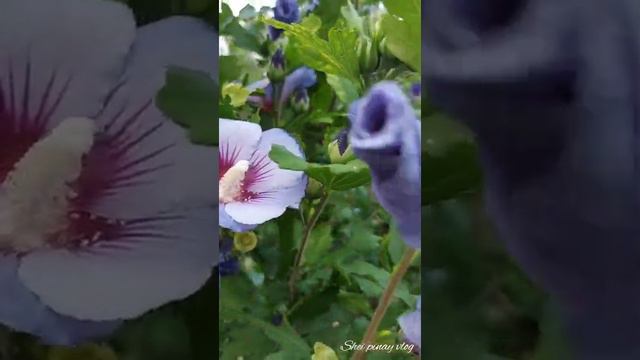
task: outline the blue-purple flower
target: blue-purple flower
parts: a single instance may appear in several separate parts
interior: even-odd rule
[[[303,172],[280,169],[268,156],[273,144],[282,145],[297,156],[304,157],[301,148],[291,136],[281,129],[271,129],[263,132],[259,125],[244,121],[221,119],[219,127],[219,222],[222,227],[236,231],[248,231],[267,221],[281,216],[287,208],[298,208],[305,191],[307,180]]]
[[[420,248],[421,209],[420,162],[420,124],[408,99],[397,84],[390,82],[381,82],[374,86],[365,97],[353,103],[349,112],[351,123],[349,140],[355,154],[369,165],[372,173],[373,190],[381,204],[393,217],[406,243],[415,248]]]
[[[274,10],[274,16],[275,20],[289,24],[293,23],[297,23],[300,19],[300,10],[296,0],[277,0],[276,5],[273,10]],[[272,40],[275,40],[279,38],[283,30],[269,26],[269,32]]]
[[[416,306],[416,310],[410,313],[406,314],[402,316],[398,319],[399,324],[406,339],[409,343],[413,344],[419,348],[421,347],[421,297],[418,297]]]
[[[282,106],[293,94],[300,93],[299,96],[303,96],[307,89],[315,85],[317,81],[317,77],[315,71],[307,67],[303,66],[295,70],[286,77],[282,87],[282,91],[278,100],[278,106]],[[271,109],[274,104],[273,93],[273,86],[268,79],[263,79],[248,86],[247,89],[252,92],[260,89],[264,89],[264,96],[250,96],[248,101],[255,105],[268,109]]]
[[[0,5],[0,322],[16,330],[33,334],[50,344],[74,344],[112,332],[121,320],[136,317],[151,309],[192,294],[209,278],[217,257],[214,191],[209,187],[215,176],[215,149],[191,145],[183,129],[166,119],[153,103],[156,94],[163,84],[167,67],[175,65],[213,73],[217,54],[216,33],[195,19],[176,17],[136,29],[132,11],[117,2],[85,0],[5,0]]]

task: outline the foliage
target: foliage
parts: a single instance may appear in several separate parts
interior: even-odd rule
[[[303,65],[316,70],[318,82],[308,90],[309,108],[300,110],[287,101],[281,108],[248,101],[240,106],[232,106],[236,92],[220,95],[220,117],[257,122],[264,130],[275,127],[283,128],[301,144],[305,158],[300,158],[278,145],[273,146],[269,157],[282,168],[305,172],[311,181],[299,210],[288,209],[284,215],[259,226],[254,230],[258,238],[257,247],[249,252],[233,249],[233,259],[240,264],[238,272],[222,277],[220,296],[220,359],[311,359],[348,359],[353,353],[339,349],[348,340],[360,343],[377,303],[406,247],[394,228],[390,217],[376,201],[371,191],[369,169],[363,161],[330,153],[338,151],[334,140],[348,125],[348,110],[352,102],[363,96],[372,85],[382,80],[395,80],[406,89],[420,80],[420,74],[400,56],[379,49],[386,35],[380,25],[382,2],[321,1],[313,11],[305,11],[309,3],[301,0],[302,18],[299,23],[287,24],[273,20],[268,9],[257,9],[247,6],[236,17],[223,1],[220,16],[220,32],[230,51],[221,57],[221,87],[231,83],[252,89],[251,83],[271,77],[277,97],[277,81],[273,81],[271,57],[279,47],[284,51],[287,74]],[[400,285],[380,328],[378,342],[399,343],[405,341],[396,322],[399,316],[413,310],[420,291],[420,262],[416,259]],[[415,355],[403,352],[369,354],[369,359],[412,359]],[[268,26],[284,29],[283,36],[274,42],[268,37]],[[250,97],[266,97],[264,90],[255,90]],[[225,229],[221,234],[224,242],[234,236]],[[304,247],[298,268],[295,262]],[[419,113],[420,103],[416,99],[415,108]]]

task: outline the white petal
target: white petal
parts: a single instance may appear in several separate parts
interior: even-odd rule
[[[257,164],[263,169],[259,172],[267,174],[261,177],[261,180],[251,184],[248,188],[250,191],[258,193],[294,186],[300,183],[303,177],[303,172],[280,169],[277,164],[270,160],[269,155],[273,145],[281,145],[294,154],[304,159],[304,155],[297,141],[282,129],[270,129],[263,133],[257,148],[251,159],[252,164]]]
[[[221,153],[221,157],[228,158],[232,158],[234,163],[240,160],[249,160],[256,149],[259,141],[262,134],[262,130],[258,124],[243,121],[223,119],[220,119],[219,126],[219,145]]]
[[[85,174],[88,184],[107,184],[99,187],[101,191],[90,204],[83,204],[82,208],[100,215],[121,218],[134,218],[177,207],[204,206],[217,203],[217,190],[215,186],[217,171],[216,156],[217,148],[192,145],[185,130],[166,118],[153,103],[157,92],[165,83],[166,70],[170,66],[178,66],[201,71],[214,75],[217,58],[216,34],[211,28],[198,20],[182,17],[174,17],[141,28],[134,44],[122,87],[118,88],[98,121],[105,129],[88,158]]]
[[[123,64],[135,35],[135,23],[131,11],[123,5],[113,1],[58,0],[54,1],[36,0],[2,0],[0,4],[0,81],[0,93],[4,93],[9,113],[19,116],[21,122],[33,121],[38,113],[44,125],[51,128],[66,117],[75,116],[93,116],[100,108],[104,99],[122,74]],[[59,105],[55,106],[58,97],[63,94]],[[63,90],[69,80],[67,91]]]
[[[209,208],[189,213],[168,215],[157,221],[127,225],[129,236],[122,235],[116,239],[106,240],[90,251],[76,252],[65,250],[45,250],[29,254],[23,258],[18,274],[25,285],[47,305],[59,313],[80,319],[97,321],[133,318],[173,300],[179,300],[192,294],[200,288],[210,276],[214,265],[218,260],[218,247],[216,239],[216,212]]]

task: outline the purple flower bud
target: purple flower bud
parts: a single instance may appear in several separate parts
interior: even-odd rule
[[[303,88],[295,91],[293,96],[292,103],[293,109],[297,112],[301,113],[309,110],[310,102],[309,96],[307,90]]]
[[[285,59],[284,54],[281,48],[278,48],[274,54],[271,59],[271,65],[268,76],[272,82],[280,82],[285,76]]]
[[[274,9],[274,19],[289,24],[298,22],[300,19],[300,10],[296,1],[297,0],[278,0]],[[282,32],[282,30],[274,28],[270,26],[269,30],[272,41],[278,39]]]
[[[233,240],[225,237],[222,240],[220,244],[219,261],[219,276],[230,276],[235,274],[239,272],[240,268],[239,262],[236,257],[232,255],[233,244]]]
[[[405,241],[410,247],[420,248],[421,207],[420,192],[420,124],[409,101],[397,84],[392,82],[381,82],[374,86],[365,97],[353,103],[349,112],[352,127],[349,136],[349,140],[356,156],[367,163],[372,171],[373,189],[382,206],[392,215]]]
[[[421,95],[421,83],[419,82],[417,82],[412,84],[410,89],[411,93],[411,95],[417,98],[419,98]]]

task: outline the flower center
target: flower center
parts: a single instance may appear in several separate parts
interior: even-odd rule
[[[227,170],[227,171],[222,177],[219,182],[219,202],[226,203],[234,201],[241,195],[243,182],[245,178],[245,175],[249,168],[249,162],[245,160],[240,160]]]
[[[34,144],[16,164],[0,186],[0,248],[8,248],[21,252],[28,251],[46,246],[50,237],[61,236],[68,224],[69,201],[76,196],[69,185],[78,178],[82,169],[82,158],[93,146],[95,127],[94,121],[87,118],[68,118],[62,122],[46,136]]]

